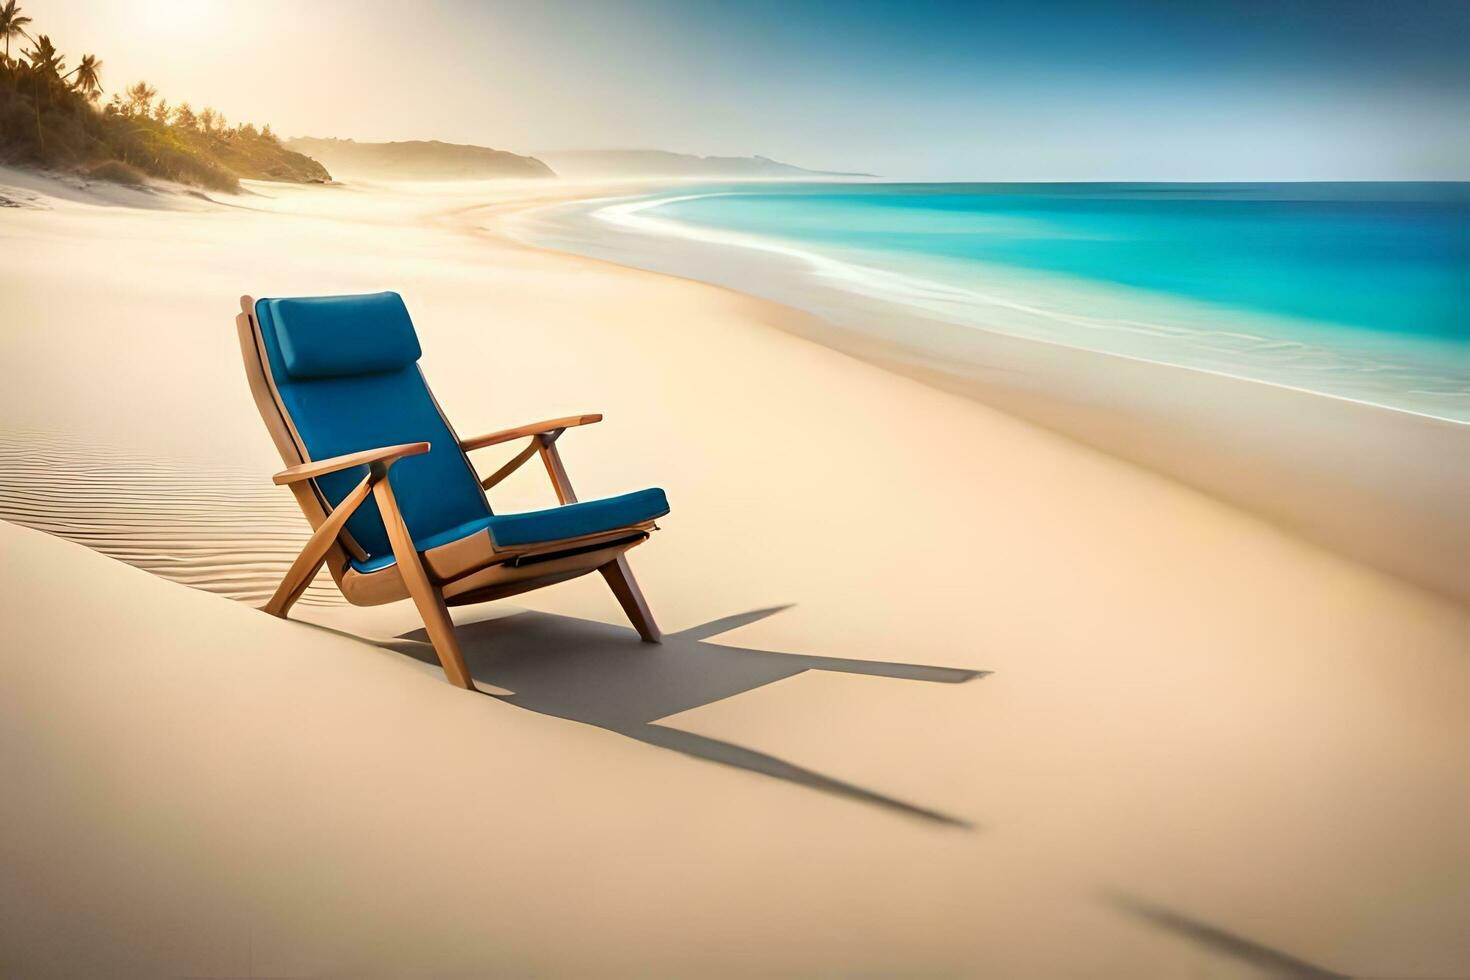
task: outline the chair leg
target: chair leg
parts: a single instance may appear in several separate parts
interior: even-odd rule
[[[287,571],[276,591],[262,609],[270,615],[285,618],[289,610],[304,593],[325,562],[328,554],[346,521],[369,495],[372,483],[370,478],[364,478],[338,505],[314,533]]]
[[[426,631],[448,680],[457,687],[472,690],[476,689],[465,664],[458,642],[454,625],[443,599],[441,590],[430,585],[426,595],[410,585],[410,594],[425,625]]]
[[[627,560],[626,556],[621,555],[598,569],[618,600],[624,611],[644,642],[661,643],[661,634]]]
[[[305,591],[325,562],[325,552],[320,558],[303,551],[294,561],[275,592],[261,609],[268,614],[280,618],[286,618],[290,609]]]
[[[425,625],[426,631],[449,681],[456,686],[470,690],[476,689],[465,664],[441,590],[430,581],[399,510],[388,480],[385,476],[374,485],[373,490],[399,570],[409,593]]]
[[[625,556],[620,554],[616,559],[598,568],[634,627],[645,642],[661,643],[661,635]],[[543,461],[561,504],[575,503],[577,498],[567,475],[555,442],[562,430],[557,430],[553,433],[538,436],[537,441]]]

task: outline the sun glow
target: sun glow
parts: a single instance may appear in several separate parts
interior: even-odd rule
[[[149,0],[128,9],[133,30],[153,40],[180,41],[191,41],[211,38],[221,33],[228,19],[228,5],[218,0]]]

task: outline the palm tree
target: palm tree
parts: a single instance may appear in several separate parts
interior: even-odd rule
[[[91,100],[95,100],[101,94],[100,71],[103,63],[94,55],[89,54],[82,56],[80,63],[68,74],[76,76],[72,84],[73,88]]]
[[[60,83],[60,75],[65,67],[62,57],[47,35],[43,34],[34,39],[35,48],[24,52],[25,57],[30,61],[35,95],[34,105],[37,120],[38,140],[44,141],[41,131],[40,115],[43,100],[49,109],[54,86]]]
[[[12,36],[19,35],[29,39],[29,35],[25,34],[24,27],[31,22],[31,18],[21,15],[20,11],[15,0],[7,0],[6,4],[0,7],[0,34],[5,40],[5,63],[10,63],[10,40]]]
[[[47,35],[42,34],[34,40],[35,48],[24,52],[25,57],[30,61],[32,70],[39,74],[59,77],[65,67],[62,57]]]
[[[49,109],[52,86],[59,81],[59,74],[65,67],[61,57],[48,36],[43,34],[34,39],[35,48],[24,52],[26,58],[30,61],[34,82],[35,96],[33,100],[38,143],[44,150],[45,140],[41,110],[43,98]]]

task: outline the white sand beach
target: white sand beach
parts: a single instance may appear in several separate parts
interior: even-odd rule
[[[1470,608],[1453,595],[1295,534],[1252,511],[986,404],[814,342],[823,328],[795,310],[712,286],[532,248],[495,234],[495,216],[557,197],[612,193],[597,183],[299,187],[250,182],[247,195],[199,197],[77,188],[0,169],[0,312],[0,618],[0,782],[0,974],[19,976],[577,975],[640,976],[1470,976]],[[641,646],[598,577],[455,613],[480,696],[446,685],[409,604],[349,608],[324,577],[285,623],[256,611],[308,531],[270,475],[281,466],[247,391],[232,319],[240,297],[384,291],[402,293],[423,341],[425,374],[462,436],[584,411],[607,416],[559,442],[583,498],[661,485],[673,511],[630,559],[668,640]],[[543,473],[527,467],[491,495],[498,511],[554,504]],[[1203,443],[1200,467],[1231,466]]]

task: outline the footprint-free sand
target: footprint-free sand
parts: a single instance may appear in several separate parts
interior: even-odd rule
[[[610,193],[594,185],[280,188],[214,200],[76,189],[1,171],[0,287],[0,554],[0,973],[17,976],[592,975],[596,976],[1470,976],[1470,611],[1456,600],[1312,544],[1207,494],[987,406],[816,344],[792,311],[722,289],[521,246],[494,234],[499,214],[560,194]],[[355,610],[323,579],[286,623],[254,610],[307,532],[269,476],[281,466],[247,392],[232,320],[239,296],[381,291],[401,291],[420,329],[426,377],[462,436],[575,412],[606,414],[559,443],[582,498],[662,485],[674,511],[630,558],[669,642],[640,646],[597,576],[457,614],[481,696],[445,684],[406,603]],[[491,495],[498,510],[551,506],[544,474],[528,466]]]

